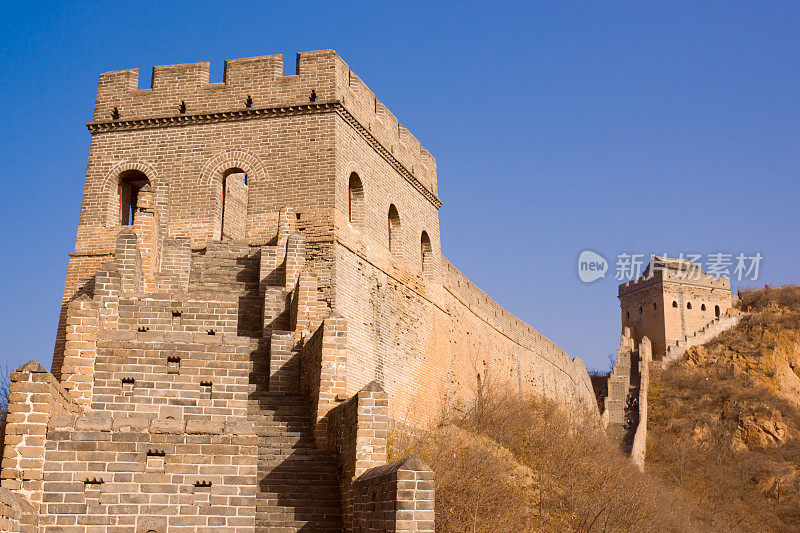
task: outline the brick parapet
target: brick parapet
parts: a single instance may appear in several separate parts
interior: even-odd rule
[[[643,275],[636,279],[620,284],[618,288],[618,293],[620,297],[626,296],[630,294],[647,288],[654,285],[665,284],[677,284],[686,286],[731,291],[730,279],[725,277],[719,277],[719,278],[701,273],[698,279],[695,279],[688,274],[680,274],[670,271],[655,271],[651,274]]]
[[[66,320],[64,362],[62,367],[61,380],[65,389],[70,391],[76,403],[85,409],[91,404],[92,392],[94,380],[94,368],[97,352],[97,341],[100,334],[101,323],[100,318],[101,302],[90,299],[84,294],[69,303]]]
[[[146,185],[139,190],[138,197],[138,202],[134,216],[132,228],[137,237],[137,241],[141,263],[142,279],[142,289],[146,292],[152,292],[156,290],[155,279],[156,274],[159,270],[162,248],[162,238],[159,232],[160,225],[153,192],[150,185]]]
[[[434,532],[435,485],[433,471],[415,455],[391,464],[372,468],[360,476],[353,484],[353,531],[378,533],[386,531],[407,532]]]
[[[576,396],[580,398],[586,410],[592,413],[597,412],[597,404],[589,376],[583,361],[579,357],[572,358],[561,348],[533,327],[507,311],[473,283],[444,257],[441,258],[440,277],[443,288],[455,298],[473,314],[500,334],[516,344],[535,353],[539,357],[572,383]]]
[[[58,416],[51,419],[47,429],[44,488],[49,497],[41,504],[44,533],[67,530],[92,531],[83,527],[94,526],[103,530],[148,531],[194,530],[213,527],[226,531],[254,531],[256,510],[258,439],[254,423],[243,419],[224,422],[131,416],[113,417],[104,412],[83,416]]]
[[[115,262],[115,266],[120,275],[121,283],[121,293],[141,293],[143,285],[142,259],[137,236],[133,228],[127,227],[118,233],[114,258]]]
[[[47,426],[53,415],[76,413],[81,409],[73,400],[72,396],[58,381],[55,377],[34,360],[30,361],[11,374],[11,381],[8,412],[6,424],[0,486],[9,489],[26,498],[37,509],[42,500],[42,485]]]
[[[328,412],[340,403],[338,399],[343,397],[346,393],[347,341],[347,325],[344,318],[335,313],[331,313],[322,322],[315,332],[304,344],[300,354],[300,391],[307,397],[311,407],[311,418],[314,425],[315,440],[319,448],[327,448],[327,439],[329,434],[327,430]]]
[[[347,530],[360,531],[354,525],[354,503],[359,494],[353,485],[354,480],[369,470],[385,464],[387,457],[387,442],[389,422],[388,413],[388,395],[377,382],[373,381],[345,402],[337,406],[328,413],[327,434],[326,444],[328,449],[338,454],[340,466],[340,487],[343,510],[343,521]]]
[[[645,463],[648,415],[648,400],[650,376],[650,372],[653,360],[652,355],[652,347],[650,341],[645,335],[639,345],[639,369],[640,377],[638,407],[639,417],[631,448],[631,461],[643,472]]]
[[[419,187],[421,192],[438,207],[442,204],[436,196],[436,163],[434,158],[374,95],[363,82],[333,50],[301,52],[297,57],[297,75],[283,76],[283,59],[281,55],[237,59],[225,61],[225,77],[223,83],[209,84],[209,62],[154,67],[150,89],[138,89],[138,69],[109,72],[100,76],[93,122],[87,125],[93,133],[123,129],[157,127],[212,121],[252,119],[286,113],[337,112],[362,135],[374,144],[376,150],[393,163],[405,178]]]

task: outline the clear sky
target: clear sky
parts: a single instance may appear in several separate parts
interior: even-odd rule
[[[463,272],[501,304],[594,368],[604,368],[618,341],[620,321],[613,262],[618,252],[762,253],[760,279],[735,286],[798,282],[800,178],[800,4],[793,2],[593,2],[458,3],[198,2],[140,2],[8,3],[4,5],[0,75],[3,193],[0,198],[2,293],[0,362],[15,367],[31,357],[50,365],[68,255],[73,249],[90,136],[83,124],[91,119],[99,73],[138,66],[141,88],[148,87],[152,65],[211,60],[212,81],[222,81],[223,59],[284,53],[286,73],[293,74],[296,51],[333,48],[438,159],[442,251]],[[599,252],[612,263],[606,278],[586,285],[577,278],[577,256],[584,248]]]

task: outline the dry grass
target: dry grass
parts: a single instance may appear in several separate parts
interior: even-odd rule
[[[800,311],[800,286],[796,285],[788,285],[777,287],[766,287],[763,289],[751,289],[743,291],[740,295],[739,309],[749,312],[758,311],[774,307],[780,307],[784,309],[791,310]]]
[[[767,412],[780,412],[783,421],[796,432],[800,425],[800,412],[790,404],[774,395],[758,381],[743,373],[731,373],[713,368],[695,368],[675,366],[651,380],[647,452],[647,470],[679,488],[708,509],[710,516],[728,521],[736,531],[796,531],[800,529],[800,493],[792,475],[800,466],[800,443],[795,436],[781,446],[736,448],[735,439],[740,417]]]
[[[783,334],[800,331],[800,287],[789,286],[744,291],[738,307],[749,312],[738,325],[692,353],[691,361],[674,365],[662,373],[654,375],[649,390],[649,425],[647,449],[647,469],[705,506],[712,517],[726,518],[734,531],[800,531],[800,409],[779,394],[771,375],[776,360],[772,354]],[[741,446],[740,422],[747,417],[781,421],[788,427],[786,443]]]
[[[393,449],[394,457],[416,452],[436,471],[436,503],[437,531],[448,532],[605,531],[707,531],[710,522],[701,509],[690,506],[676,494],[646,475],[639,473],[594,423],[577,423],[551,401],[494,395],[484,399],[468,412],[451,418],[438,428],[417,438],[400,440]]]

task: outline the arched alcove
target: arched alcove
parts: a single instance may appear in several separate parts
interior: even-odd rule
[[[432,266],[432,247],[430,238],[427,232],[423,230],[421,234],[420,244],[421,262],[421,266],[423,273],[429,273]]]
[[[348,220],[353,226],[360,227],[363,225],[365,219],[364,208],[364,190],[362,181],[356,171],[350,174],[348,185]]]
[[[391,253],[396,256],[400,256],[401,240],[401,222],[398,210],[393,203],[389,208],[388,215],[388,246]]]
[[[219,206],[220,232],[220,240],[229,239],[238,240],[246,238],[247,208],[248,202],[247,179],[247,173],[239,167],[231,167],[221,173],[222,177],[218,184],[219,192],[217,196],[221,199]]]

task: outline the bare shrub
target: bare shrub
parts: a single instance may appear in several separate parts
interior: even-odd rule
[[[800,286],[796,285],[785,285],[787,286],[773,287],[766,286],[762,289],[748,289],[740,293],[739,308],[748,312],[757,311],[769,308],[779,307],[796,311],[800,311]]]
[[[608,380],[610,376],[610,371],[591,370],[589,375],[598,406],[601,406],[601,411],[605,399],[608,395]]]
[[[11,372],[7,364],[3,364],[0,368],[0,457],[2,457],[5,440],[5,431],[8,412],[8,408],[10,393],[10,376]]]
[[[732,531],[798,531],[800,522],[800,481],[796,475],[800,467],[800,443],[796,437],[800,424],[800,411],[788,402],[773,394],[758,380],[743,372],[728,372],[715,366],[697,367],[675,365],[661,374],[653,376],[649,395],[648,457],[648,471],[677,487],[706,507],[712,516],[726,517]],[[761,447],[736,445],[736,433],[742,416],[777,412],[791,429],[792,436],[782,445]]]
[[[711,524],[700,509],[694,509],[675,493],[634,468],[588,415],[574,416],[552,402],[532,397],[494,395],[482,398],[482,405],[450,420],[444,425],[419,438],[400,440],[394,455],[417,453],[436,471],[437,531],[498,531],[701,531]]]

